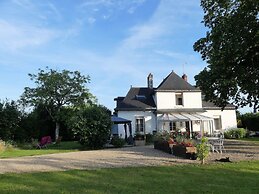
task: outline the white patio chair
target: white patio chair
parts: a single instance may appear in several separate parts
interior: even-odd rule
[[[224,152],[222,151],[225,150],[224,145],[224,139],[222,138],[219,139],[214,141],[213,144],[214,149],[213,152],[215,151],[219,153],[220,153]]]

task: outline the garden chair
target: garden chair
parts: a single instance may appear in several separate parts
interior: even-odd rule
[[[213,150],[214,148],[213,153],[215,151],[219,153],[222,153],[223,150],[225,150],[223,143],[224,145],[224,139],[223,138],[219,138],[219,139],[213,142]]]
[[[47,145],[52,143],[51,137],[49,136],[44,136],[44,138],[43,136],[37,146],[37,148],[41,149],[42,148],[47,148]]]

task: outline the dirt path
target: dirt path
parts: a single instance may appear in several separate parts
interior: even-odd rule
[[[85,169],[108,168],[138,166],[147,166],[168,165],[192,163],[199,163],[199,161],[190,160],[179,158],[169,154],[154,149],[153,146],[144,146],[142,147],[129,147],[117,149],[109,149],[90,151],[85,151],[57,154],[53,154],[37,156],[32,156],[8,159],[0,159],[0,174],[11,172],[19,173],[26,172],[58,171],[76,169]],[[220,154],[215,153],[210,155],[208,162],[214,162],[214,160],[223,157],[230,157],[230,160],[234,161],[247,160],[259,160],[259,144],[254,144],[245,142],[227,141],[225,146],[226,150],[226,153]]]
[[[107,168],[119,167],[134,166],[143,166],[164,165],[168,165],[175,162],[182,163],[192,163],[196,161],[178,159],[171,155],[154,149],[153,146],[144,146],[142,147],[129,147],[117,149],[109,149],[90,151],[71,152],[69,153],[53,154],[37,156],[32,156],[16,158],[8,159],[0,159],[0,173],[13,172],[24,172],[47,171],[55,171],[75,169],[84,169]]]

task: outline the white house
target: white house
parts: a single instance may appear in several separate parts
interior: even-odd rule
[[[125,126],[118,126],[117,134],[122,137],[132,134],[139,133],[147,134],[163,130],[173,131],[178,129],[192,133],[193,132],[199,132],[213,134],[217,130],[223,130],[237,127],[235,106],[228,104],[223,111],[212,103],[208,102],[202,100],[202,91],[191,85],[187,81],[187,76],[184,74],[182,78],[172,71],[160,84],[157,88],[153,87],[153,75],[149,74],[147,78],[147,87],[131,87],[126,96],[124,97],[118,97],[114,99],[117,103],[116,104],[115,112],[117,116],[131,121],[131,125],[129,125],[129,132]]]

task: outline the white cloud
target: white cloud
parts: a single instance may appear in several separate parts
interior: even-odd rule
[[[51,30],[38,27],[25,25],[21,25],[10,23],[4,20],[0,20],[0,37],[1,47],[6,48],[10,50],[14,50],[25,47],[30,46],[36,46],[44,44],[57,37],[58,36],[58,32]]]
[[[87,20],[88,23],[91,24],[95,23],[96,21],[97,20],[93,17],[89,17]]]
[[[133,49],[142,48],[153,43],[154,43],[154,39],[159,37],[160,36],[165,32],[161,24],[157,23],[152,23],[150,24],[144,24],[140,26],[134,26],[131,30],[130,28],[130,33],[131,35],[122,42],[122,48],[125,49]]]

